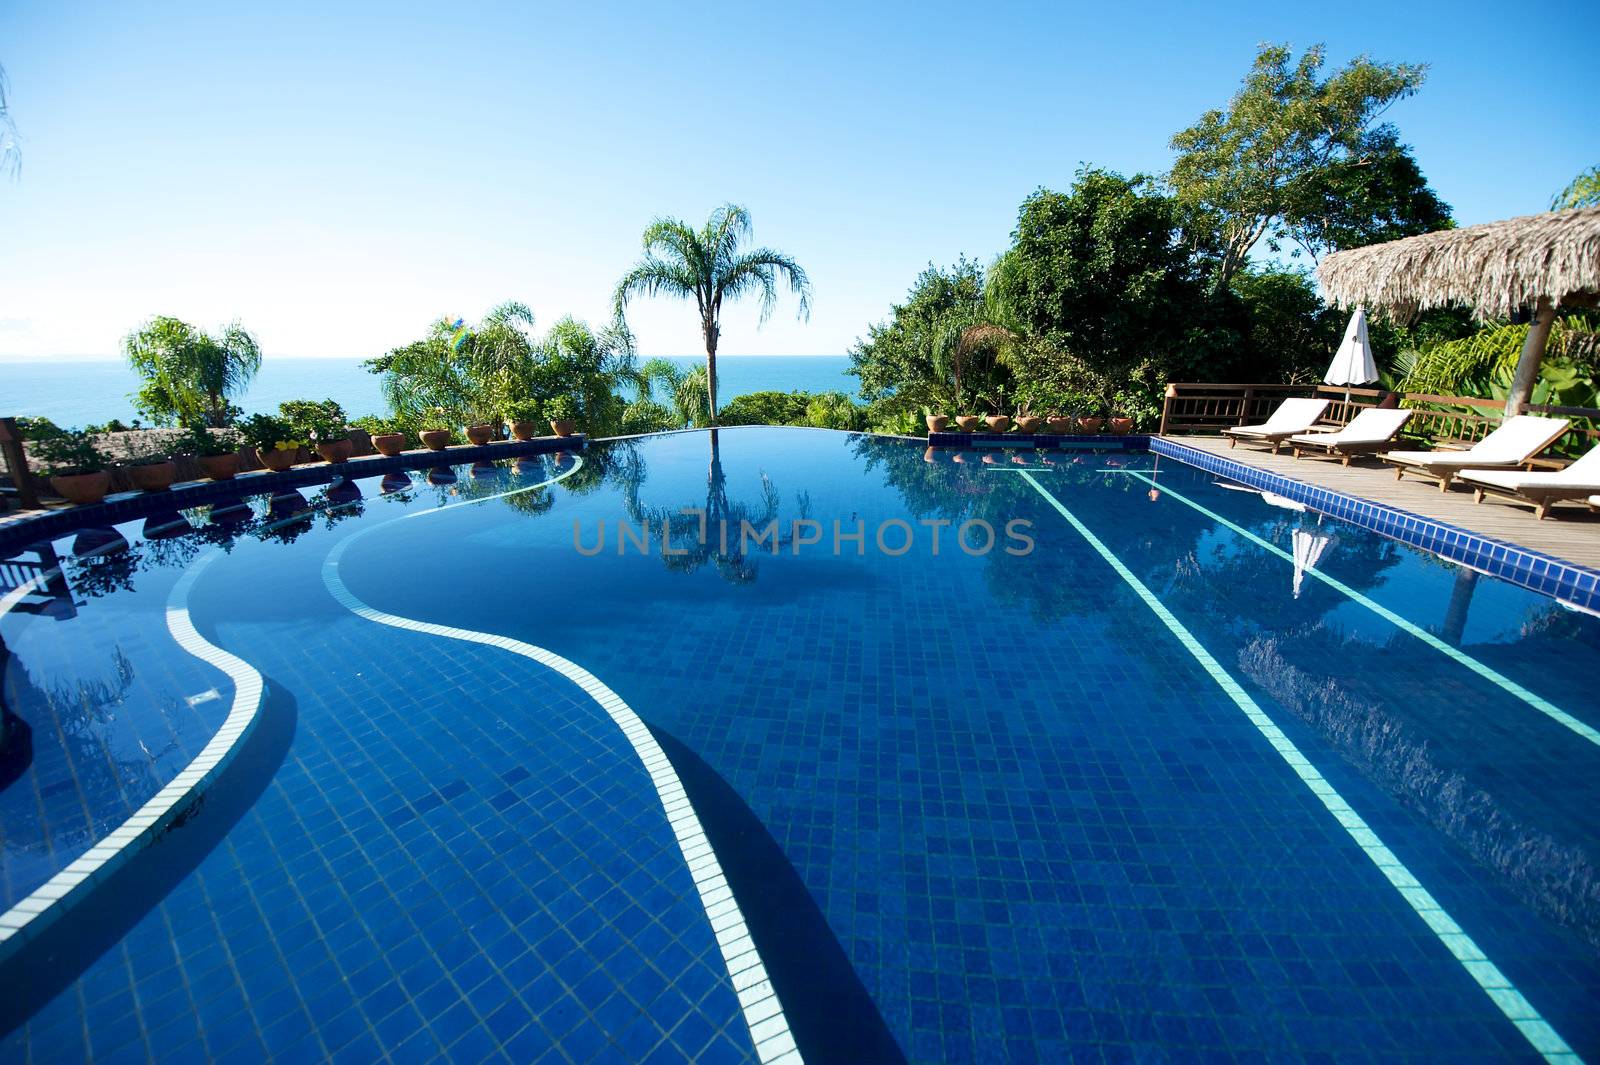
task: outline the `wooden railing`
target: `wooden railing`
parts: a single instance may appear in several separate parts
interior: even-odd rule
[[[1403,432],[1405,438],[1435,445],[1469,445],[1497,427],[1504,418],[1504,401],[1472,397],[1389,392],[1372,388],[1350,388],[1322,385],[1172,383],[1167,388],[1159,431],[1163,436],[1185,433],[1217,433],[1227,427],[1264,422],[1286,397],[1314,397],[1331,401],[1321,421],[1330,427],[1344,425],[1363,409],[1378,405],[1399,406],[1416,411]],[[1568,418],[1573,424],[1566,434],[1551,447],[1551,455],[1574,457],[1600,442],[1600,409],[1526,404],[1522,413]]]

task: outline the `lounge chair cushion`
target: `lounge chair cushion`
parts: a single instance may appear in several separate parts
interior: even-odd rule
[[[1527,461],[1565,432],[1570,422],[1566,419],[1519,415],[1506,420],[1503,424],[1466,451],[1411,451],[1389,452],[1383,456],[1393,462],[1421,467],[1458,469],[1476,467],[1515,466]]]
[[[1582,492],[1600,492],[1600,445],[1560,471],[1531,472],[1516,470],[1486,470],[1466,469],[1461,472],[1462,479],[1486,484],[1514,491],[1543,488],[1559,488]]]
[[[1348,424],[1335,432],[1298,434],[1290,438],[1291,443],[1307,443],[1326,446],[1345,444],[1374,444],[1386,442],[1394,437],[1412,415],[1412,410],[1368,408],[1362,411]]]
[[[1286,436],[1307,430],[1317,422],[1329,404],[1328,400],[1301,398],[1291,398],[1283,401],[1265,423],[1224,429],[1227,434],[1254,436]]]

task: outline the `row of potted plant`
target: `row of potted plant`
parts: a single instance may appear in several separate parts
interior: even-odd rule
[[[132,488],[152,492],[168,489],[176,478],[175,456],[194,457],[210,480],[229,480],[239,473],[242,447],[252,450],[264,468],[280,473],[303,461],[308,448],[329,464],[348,462],[354,450],[343,409],[334,401],[295,400],[281,403],[278,415],[256,414],[240,421],[236,428],[220,430],[191,429],[166,445],[114,459],[102,447],[97,434],[87,430],[55,429],[34,441],[32,449],[39,468],[58,495],[77,505],[100,502],[109,491],[113,469],[123,469]],[[565,437],[575,433],[574,403],[564,396],[547,401],[513,404],[507,414],[511,435],[518,440],[531,440],[538,434],[538,419],[547,420],[554,435]],[[377,419],[361,419],[378,453],[393,457],[405,451],[410,440],[394,422]],[[428,424],[418,435],[424,448],[443,451],[458,439],[442,419]],[[483,424],[465,427],[466,439],[480,446],[502,436],[504,428]]]
[[[1053,413],[1040,416],[1019,409],[1015,418],[1005,414],[982,416],[975,414],[958,415],[953,419],[944,415],[926,414],[926,422],[929,432],[947,432],[953,420],[959,432],[975,432],[985,427],[992,432],[1002,433],[1014,430],[1022,434],[1048,433],[1055,435],[1068,435],[1075,432],[1093,435],[1101,432],[1108,427],[1113,434],[1124,435],[1130,433],[1134,426],[1134,418],[1116,416],[1108,419],[1097,416],[1072,416]]]

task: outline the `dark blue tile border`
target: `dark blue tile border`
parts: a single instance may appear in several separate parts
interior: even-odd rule
[[[1256,489],[1270,491],[1345,521],[1472,568],[1588,610],[1600,611],[1600,573],[1548,554],[1476,533],[1438,520],[1274,474],[1249,465],[1163,438],[1147,438],[1149,450]]]
[[[1147,450],[1150,437],[1143,435],[1077,435],[1067,436],[1048,434],[939,432],[928,434],[928,445],[932,447],[967,449],[1002,448],[1048,449]]]
[[[377,455],[353,458],[343,464],[311,463],[280,472],[260,471],[244,473],[231,480],[187,482],[157,493],[122,493],[99,504],[35,512],[0,525],[0,557],[7,557],[43,539],[54,539],[81,528],[103,527],[177,509],[346,479],[376,476],[396,470],[434,467],[560,451],[582,451],[589,441],[582,433],[564,438],[543,438],[527,441],[499,441],[484,445],[465,445],[440,451],[418,450],[391,457]]]

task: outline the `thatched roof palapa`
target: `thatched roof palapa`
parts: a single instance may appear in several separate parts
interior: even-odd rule
[[[1337,306],[1382,310],[1404,322],[1420,311],[1450,304],[1468,304],[1481,319],[1510,317],[1514,312],[1534,309],[1543,298],[1553,308],[1594,305],[1600,294],[1600,207],[1556,211],[1416,236],[1330,254],[1316,270],[1325,292]]]

